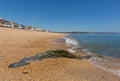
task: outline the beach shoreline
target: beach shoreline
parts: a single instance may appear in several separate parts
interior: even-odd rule
[[[109,56],[107,56],[97,53],[93,52],[88,49],[84,48],[83,47],[81,44],[80,39],[75,38],[73,35],[68,35],[70,36],[65,36],[64,38],[66,42],[66,44],[68,47],[68,49],[67,50],[74,53],[75,55],[79,55],[87,58],[91,64],[92,64],[101,69],[105,71],[107,71],[116,75],[120,77],[120,71],[119,73],[120,66],[119,62],[120,64],[120,59],[118,58],[113,57]]]
[[[82,60],[73,59],[63,58],[54,58],[44,59],[40,61],[34,62],[29,65],[28,65],[21,67],[12,69],[7,67],[9,64],[18,61],[23,58],[33,56],[39,53],[41,53],[49,50],[58,49],[62,49],[67,50],[67,46],[65,45],[65,41],[60,38],[63,37],[67,34],[52,33],[44,32],[31,31],[27,30],[14,29],[0,28],[0,51],[0,81],[119,81],[120,79],[120,77],[108,72],[102,70],[93,65],[87,60],[86,59]]]

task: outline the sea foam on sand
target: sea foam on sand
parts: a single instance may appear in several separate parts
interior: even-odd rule
[[[92,57],[93,58],[89,59],[90,63],[94,64],[95,66],[105,71],[107,71],[114,74],[118,76],[120,76],[120,65],[119,61],[115,61],[114,58],[110,58],[108,59],[104,58]],[[108,58],[108,57],[107,56],[107,58]]]

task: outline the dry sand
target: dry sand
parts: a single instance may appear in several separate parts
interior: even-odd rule
[[[62,37],[65,35],[63,34],[52,33],[42,32],[32,31],[16,29],[0,28],[0,81],[120,81],[120,77],[113,74],[109,73],[97,68],[93,65],[88,62],[88,60],[69,59],[67,58],[56,58],[42,59],[44,60],[34,62],[29,65],[24,66],[16,68],[8,68],[8,65],[12,63],[16,62],[22,59],[22,58],[32,56],[45,51],[52,49],[66,49],[66,46],[62,43],[56,43],[51,41],[51,40]]]

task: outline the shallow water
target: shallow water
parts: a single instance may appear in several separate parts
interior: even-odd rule
[[[101,69],[109,72],[114,74],[118,76],[120,76],[120,34],[72,34],[72,35],[64,37],[64,38],[66,42],[67,47],[68,45],[68,51],[76,53],[76,51],[79,51],[80,50],[84,51],[88,54],[99,54],[104,56],[104,58],[94,57],[93,57],[90,59],[89,60],[91,64],[93,64],[97,67]]]
[[[120,34],[72,34],[71,36],[73,37],[80,42],[81,47],[84,49],[86,49],[90,51],[95,53],[100,54],[107,56],[115,57],[116,58],[120,58]]]

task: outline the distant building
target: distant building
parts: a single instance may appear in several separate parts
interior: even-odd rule
[[[41,31],[42,29],[38,27],[34,27],[33,26],[34,30],[38,31]]]
[[[34,30],[32,26],[25,26],[24,29],[29,30]]]
[[[14,28],[14,25],[12,21],[11,23],[11,27]]]
[[[14,23],[13,21],[13,24],[14,28],[19,28],[19,24],[18,23]]]
[[[45,32],[49,32],[49,30],[45,30]]]
[[[2,19],[0,19],[0,26],[3,27],[4,25],[4,23]]]
[[[26,26],[21,24],[21,26],[20,24],[21,29],[25,29]]]
[[[28,30],[41,31],[46,32],[50,32],[48,30],[42,29],[38,26],[35,27],[31,26],[27,26],[13,22],[6,20],[5,20],[1,18],[0,19],[0,27],[3,27],[16,28]]]
[[[10,22],[6,20],[0,19],[0,26],[5,27],[11,27],[11,23]]]

